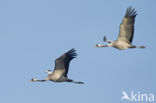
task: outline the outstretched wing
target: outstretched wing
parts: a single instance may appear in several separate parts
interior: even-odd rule
[[[58,70],[62,70],[62,72],[65,77],[67,77],[68,69],[69,69],[69,65],[70,61],[74,58],[76,58],[77,55],[75,51],[76,51],[74,48],[70,50],[55,60],[55,67],[54,71]]]
[[[133,39],[134,32],[134,28],[135,18],[137,14],[134,8],[130,7],[128,7],[126,13],[122,22],[120,25],[120,29],[119,33],[118,40],[123,41],[129,43],[131,43]]]

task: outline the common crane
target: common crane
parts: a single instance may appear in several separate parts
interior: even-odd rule
[[[69,65],[71,60],[75,58],[76,58],[77,55],[75,51],[76,51],[74,48],[65,53],[61,56],[55,60],[55,67],[53,71],[53,72],[50,70],[45,71],[49,74],[48,77],[42,80],[39,80],[35,78],[33,78],[29,81],[34,82],[44,82],[50,80],[48,81],[59,82],[70,82],[80,84],[84,84],[84,82],[78,82],[68,78],[67,73],[68,75]]]
[[[112,47],[116,48],[120,50],[124,50],[130,48],[145,48],[145,46],[138,46],[132,45],[132,43],[134,32],[134,28],[135,18],[137,14],[135,10],[135,9],[130,6],[131,7],[128,7],[125,15],[123,19],[121,25],[120,23],[120,27],[119,34],[117,40],[116,40],[113,42],[109,40],[108,41],[104,35],[103,41],[106,42],[110,43],[108,45],[96,44],[95,48],[96,47]]]

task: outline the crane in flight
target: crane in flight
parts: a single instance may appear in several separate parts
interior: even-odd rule
[[[95,48],[96,47],[112,47],[116,48],[120,50],[124,50],[130,48],[145,48],[145,46],[136,46],[132,44],[132,42],[134,34],[134,28],[135,18],[137,14],[135,10],[135,9],[130,6],[131,7],[128,7],[125,15],[123,19],[121,25],[120,23],[120,27],[119,34],[117,40],[113,41],[115,42],[108,40],[107,39],[105,35],[103,39],[104,42],[108,42],[109,43],[108,45],[96,44]]]
[[[49,74],[48,77],[44,78],[46,79],[41,80],[34,78],[33,78],[29,81],[34,82],[43,82],[47,81],[60,82],[70,82],[80,84],[84,84],[84,82],[80,82],[80,81],[78,82],[68,78],[67,73],[68,75],[69,65],[71,60],[75,58],[76,58],[77,55],[75,51],[76,51],[74,48],[65,53],[61,56],[55,60],[55,67],[53,71],[53,72],[49,70],[45,72],[47,72]]]

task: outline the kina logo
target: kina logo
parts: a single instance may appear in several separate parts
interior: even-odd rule
[[[134,102],[138,101],[139,102],[144,102],[142,101],[147,102],[153,102],[154,100],[154,94],[150,93],[149,94],[145,93],[136,92],[136,93],[133,91],[131,91],[129,95],[127,95],[129,94],[124,91],[122,91],[122,94],[121,101],[127,100],[128,101],[133,101],[131,102],[135,101]]]

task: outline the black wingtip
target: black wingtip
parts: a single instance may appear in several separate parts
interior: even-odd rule
[[[131,7],[133,6],[129,6],[126,11],[126,12],[125,16],[128,17],[136,17],[137,14],[138,16],[137,11],[134,10],[136,9]]]
[[[107,42],[107,39],[105,35],[103,38],[104,43],[106,40]]]
[[[66,55],[70,56],[71,58],[72,56],[72,59],[77,57],[77,54],[75,48],[73,48],[67,52]]]

